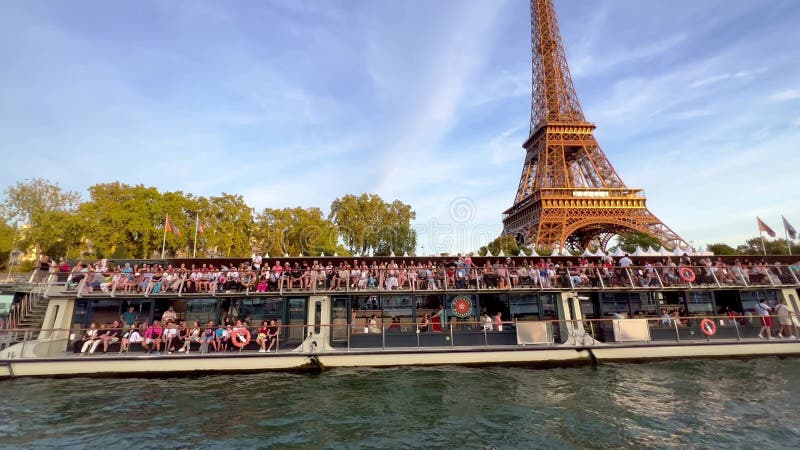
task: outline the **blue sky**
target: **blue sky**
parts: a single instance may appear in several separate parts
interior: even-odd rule
[[[368,192],[410,203],[417,212],[419,244],[426,252],[474,250],[501,232],[501,212],[512,204],[522,165],[530,111],[530,20],[527,0],[302,2],[285,0],[250,2],[85,1],[81,2],[0,1],[0,151],[3,156],[2,190],[24,178],[41,176],[83,193],[92,184],[117,180],[204,195],[240,192],[253,207],[319,206],[326,210],[336,196]],[[725,241],[735,245],[756,234],[756,214],[778,231],[782,213],[800,228],[800,180],[800,3],[795,0],[574,0],[555,1],[575,85],[587,119],[597,124],[596,138],[628,186],[645,188],[650,210],[694,245]]]

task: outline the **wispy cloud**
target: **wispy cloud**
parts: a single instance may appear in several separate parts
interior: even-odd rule
[[[769,97],[771,101],[778,102],[784,102],[796,100],[800,99],[800,89],[786,89],[773,94]]]
[[[520,175],[530,108],[530,53],[528,4],[521,1],[460,0],[385,2],[357,1],[337,4],[275,1],[244,3],[234,10],[211,3],[176,5],[169,2],[54,4],[0,1],[0,148],[6,170],[0,190],[32,174],[48,177],[78,191],[94,183],[117,180],[206,195],[240,192],[253,207],[314,206],[327,208],[333,198],[349,193],[373,192],[414,205],[425,251],[462,251],[478,247],[501,232],[501,212],[511,205]],[[751,215],[800,217],[795,193],[800,123],[797,113],[800,48],[795,46],[800,3],[789,0],[733,0],[681,1],[679,7],[656,0],[556,2],[572,74],[587,118],[598,125],[596,137],[626,183],[646,189],[651,209],[685,238],[704,243],[724,239],[736,244],[753,234]],[[470,211],[466,220],[452,215],[456,200]]]
[[[768,69],[765,67],[755,69],[753,70],[744,70],[731,73],[731,72],[721,74],[712,76],[698,80],[688,85],[693,88],[696,88],[713,85],[729,79],[744,79],[751,78],[757,75],[765,73]]]

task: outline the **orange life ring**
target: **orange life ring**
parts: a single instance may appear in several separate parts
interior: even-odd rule
[[[707,336],[712,336],[716,333],[717,329],[716,325],[714,321],[706,318],[701,321],[700,324],[701,331]]]
[[[241,349],[250,343],[251,339],[251,334],[249,330],[244,328],[237,330],[233,331],[231,338],[233,345]],[[243,342],[239,339],[240,335],[244,335],[245,341]]]
[[[686,267],[684,267],[679,269],[679,274],[680,278],[687,282],[693,282],[696,278],[694,271]]]

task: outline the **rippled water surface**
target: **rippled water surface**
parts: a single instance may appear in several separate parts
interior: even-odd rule
[[[798,448],[800,436],[800,359],[762,359],[745,361],[689,361],[542,370],[503,367],[483,368],[414,368],[335,370],[319,374],[255,374],[163,379],[20,379],[0,382],[0,446],[4,448],[264,448],[268,447],[345,448],[400,448],[423,447],[476,448],[602,448],[615,447],[768,448]]]

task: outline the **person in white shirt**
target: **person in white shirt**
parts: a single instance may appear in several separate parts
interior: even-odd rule
[[[620,259],[619,263],[620,267],[625,268],[626,268],[632,265],[632,261],[627,253]]]
[[[484,331],[492,331],[493,327],[492,322],[493,324],[493,321],[491,317],[488,313],[484,313],[484,317],[483,319],[484,323],[483,328]]]
[[[762,299],[756,306],[756,310],[761,320],[762,326],[759,332],[759,338],[765,339],[764,338],[763,332],[766,331],[767,337],[769,340],[773,339],[771,334],[772,320],[770,313],[773,309],[767,304],[765,299]]]

